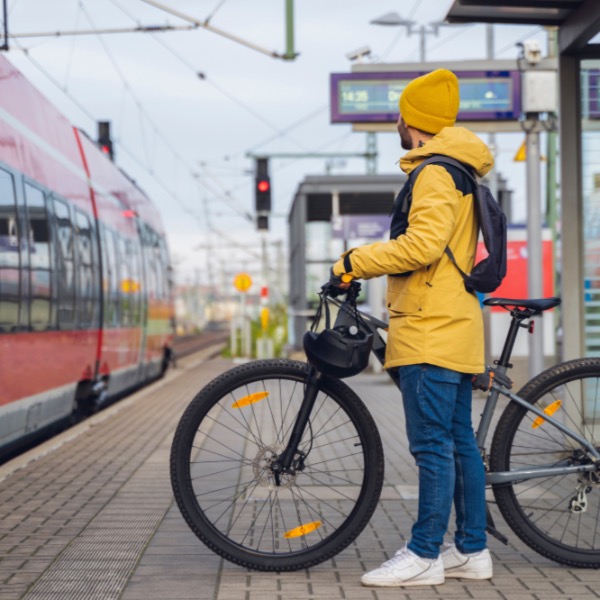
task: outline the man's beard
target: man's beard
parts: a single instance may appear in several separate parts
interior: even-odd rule
[[[407,126],[402,122],[398,127],[398,131],[400,136],[401,146],[404,150],[411,150],[413,146],[412,144],[412,140],[409,134]]]

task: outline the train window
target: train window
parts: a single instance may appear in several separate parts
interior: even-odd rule
[[[144,256],[146,268],[146,276],[147,282],[146,295],[148,299],[148,302],[154,301],[160,297],[158,289],[158,273],[161,266],[156,262],[155,253],[155,246],[157,241],[157,237],[154,231],[149,228],[146,228],[144,238]]]
[[[133,308],[132,309],[131,260],[130,251],[128,241],[120,236],[118,241],[119,257],[120,257],[119,264],[120,268],[119,277],[120,298],[121,302],[120,313],[120,322],[123,327],[130,327],[132,324],[131,315]]]
[[[168,251],[164,237],[159,239],[160,254],[161,258],[160,267],[163,280],[163,297],[165,300],[169,300],[171,296],[172,283],[171,280],[171,274]]]
[[[0,332],[6,332],[18,326],[19,320],[20,278],[20,244],[14,181],[12,174],[0,169]]]
[[[142,277],[141,272],[141,248],[138,240],[129,240],[128,242],[130,261],[131,259],[131,288],[130,292],[131,300],[130,304],[131,310],[131,316],[132,322],[135,326],[139,326],[141,322],[141,281]]]
[[[113,232],[107,229],[102,229],[103,241],[103,259],[104,279],[103,283],[104,299],[104,321],[105,327],[111,328],[118,327],[119,323],[119,299],[118,276],[118,265],[116,256],[115,239]]]
[[[51,257],[51,241],[45,195],[41,190],[27,183],[25,183],[25,192],[27,211],[28,239],[30,263],[30,325],[33,330],[45,330],[55,326],[55,318],[53,314],[52,296]]]
[[[80,328],[90,328],[94,323],[95,291],[93,265],[93,252],[92,231],[89,219],[85,214],[76,209],[75,214],[77,257],[77,267],[78,275],[77,279],[78,319]]]
[[[155,232],[153,235],[153,258],[154,268],[156,272],[156,295],[161,300],[165,300],[165,282],[166,274],[162,261],[160,239]]]
[[[62,201],[54,198],[54,210],[56,219],[57,239],[57,251],[58,325],[60,329],[69,329],[74,327],[75,317],[75,279],[74,256],[74,237],[69,205]]]

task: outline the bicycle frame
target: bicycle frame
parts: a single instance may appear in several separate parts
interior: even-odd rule
[[[491,472],[486,470],[486,483],[492,485],[498,485],[563,474],[592,472],[596,470],[596,462],[600,460],[600,454],[591,443],[537,407],[532,405],[506,388],[494,382],[491,390],[486,400],[476,437],[482,456],[485,456],[485,444],[492,418],[496,408],[498,398],[500,394],[517,403],[563,433],[575,441],[588,452],[593,459],[590,465],[535,467],[535,469],[515,469],[504,472]],[[388,324],[370,315],[360,312],[366,325],[374,337],[372,352],[381,364],[384,365],[386,344],[380,334],[380,330],[388,330]],[[496,370],[502,373],[506,373],[518,331],[520,327],[527,328],[529,324],[523,324],[523,319],[513,318],[507,338]],[[344,324],[356,321],[351,310],[345,303],[334,300],[340,311],[336,320],[336,324]],[[387,370],[387,373],[400,390],[400,382],[396,370]]]

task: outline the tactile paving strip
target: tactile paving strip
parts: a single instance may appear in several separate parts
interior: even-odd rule
[[[202,386],[229,364],[215,360],[201,366],[198,354],[180,362],[180,368],[159,383],[138,393],[135,398],[108,418],[101,413],[87,422],[82,433],[25,465],[5,478],[0,489],[0,600],[97,600],[117,600],[172,501],[167,460],[173,430],[186,405]],[[204,351],[201,357],[207,358],[216,352],[214,347]]]

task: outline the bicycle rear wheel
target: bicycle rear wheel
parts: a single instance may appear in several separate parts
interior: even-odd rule
[[[362,402],[350,388],[340,381],[323,377],[320,381],[320,390],[299,448],[307,456],[294,474],[283,475],[278,487],[269,465],[285,448],[303,398],[308,373],[307,364],[288,360],[254,361],[232,369],[214,380],[195,397],[181,418],[174,437],[171,454],[171,481],[177,503],[188,525],[207,546],[228,560],[246,567],[266,571],[291,571],[315,565],[332,557],[351,543],[368,523],[381,493],[384,465],[381,441],[373,419]]]
[[[585,473],[565,474],[492,486],[500,510],[511,529],[530,547],[544,556],[562,564],[578,567],[600,568],[600,470]],[[517,395],[538,407],[593,444],[596,449],[600,448],[600,426],[593,422],[594,415],[600,415],[600,359],[576,359],[557,365],[543,372],[524,386]],[[577,442],[521,406],[511,401],[504,411],[495,430],[490,457],[490,471],[507,471],[511,469],[550,466],[591,465],[592,461],[588,454]]]

